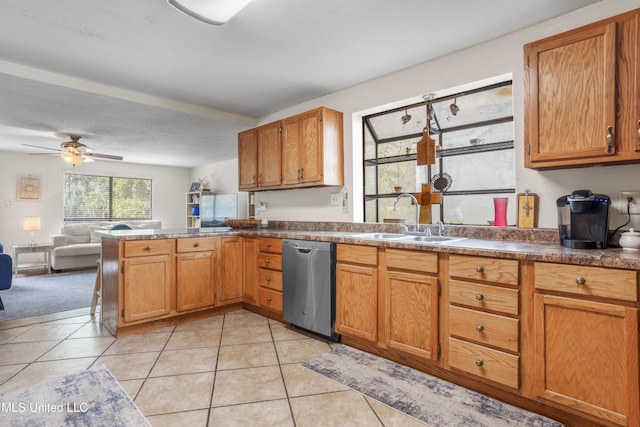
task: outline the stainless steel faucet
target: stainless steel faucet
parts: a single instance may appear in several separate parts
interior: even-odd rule
[[[419,232],[419,227],[420,205],[416,197],[411,194],[407,193],[401,193],[396,199],[394,203],[393,210],[397,212],[397,206],[401,198],[411,198],[415,204],[415,229],[414,229],[416,233]]]

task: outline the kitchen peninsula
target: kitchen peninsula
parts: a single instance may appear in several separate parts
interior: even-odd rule
[[[558,244],[557,230],[447,226],[443,235],[462,237],[439,243],[415,241],[399,235],[402,228],[395,224],[291,223],[271,221],[269,229],[235,230],[148,230],[104,232],[103,244],[103,324],[116,337],[173,323],[189,318],[244,308],[281,320],[281,284],[278,280],[281,240],[285,238],[330,241],[337,243],[336,290],[336,329],[345,344],[371,352],[572,425],[640,426],[639,324],[638,273],[640,269],[640,253],[614,248],[599,250],[566,249]]]

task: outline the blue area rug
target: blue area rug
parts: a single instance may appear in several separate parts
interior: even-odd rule
[[[30,276],[14,278],[10,289],[0,292],[5,308],[0,314],[0,321],[34,316],[90,307],[92,299],[96,275],[96,269],[76,272]]]
[[[105,366],[101,366],[38,384],[6,394],[0,394],[0,423],[5,426],[19,427],[78,426],[142,427],[151,425]]]
[[[303,366],[425,423],[429,426],[438,427],[500,427],[504,426],[561,427],[561,423],[531,412],[502,402],[416,370],[368,353],[343,345],[334,350],[304,363]]]

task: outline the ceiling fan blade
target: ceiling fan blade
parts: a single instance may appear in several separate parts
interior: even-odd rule
[[[63,152],[63,150],[47,147],[39,146],[28,144],[22,144],[20,145],[26,146],[43,149],[50,150],[58,152]]]
[[[27,153],[30,155],[46,155],[50,156],[52,155],[57,156],[61,155],[58,153]]]
[[[115,160],[123,160],[123,157],[121,156],[112,155],[96,153],[92,152],[88,152],[84,154],[87,157],[92,157],[104,159]]]

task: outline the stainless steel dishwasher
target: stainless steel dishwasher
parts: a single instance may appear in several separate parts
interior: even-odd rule
[[[335,320],[335,272],[336,260],[335,243],[284,239],[283,244],[283,319],[296,326],[335,340],[339,340],[339,335],[335,334],[334,326]]]

